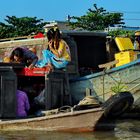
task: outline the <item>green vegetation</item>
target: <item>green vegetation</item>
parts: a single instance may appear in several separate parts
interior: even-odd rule
[[[121,82],[123,81],[121,81],[117,82],[113,87],[112,85],[111,89],[114,93],[118,93],[122,92],[127,91],[127,86],[123,83]]]
[[[4,23],[0,22],[0,39],[13,37],[24,36],[30,35],[31,33],[36,32],[34,33],[38,32],[41,32],[43,28],[43,26],[47,23],[42,21],[44,20],[40,19],[37,19],[37,17],[24,17],[18,18],[14,16],[6,16],[7,18],[5,19],[6,23]]]
[[[123,14],[121,13],[111,13],[106,11],[103,7],[100,8],[99,9],[96,4],[93,5],[93,9],[89,8],[85,15],[78,17],[74,16],[69,18],[71,18],[72,19],[68,22],[68,26],[69,26],[73,29],[85,30],[92,31],[104,31],[104,29],[109,27],[110,26],[118,25],[122,25],[124,24],[123,19]],[[37,19],[37,17],[24,17],[18,18],[15,16],[6,16],[5,22],[4,23],[0,22],[0,39],[8,38],[12,37],[27,36],[33,33],[42,32],[43,28],[44,25],[49,22],[44,22],[43,19]],[[109,30],[108,35],[113,37],[118,36],[128,36],[132,38],[130,39],[134,39],[134,33],[133,31],[117,30],[115,31],[110,31]]]
[[[134,39],[134,31],[122,30],[119,29],[119,30],[110,31],[108,34],[108,35],[114,37],[119,36],[126,37],[130,37],[133,41]]]
[[[119,25],[123,24],[125,23],[121,21],[123,20],[122,18],[123,14],[121,13],[112,13],[106,12],[106,10],[101,7],[102,8],[97,8],[97,6],[98,5],[94,4],[94,9],[92,10],[93,9],[88,9],[88,12],[84,15],[80,17],[76,17],[76,16],[71,17],[72,23],[70,20],[69,25],[70,26],[74,29],[78,28],[91,31],[100,30],[105,30],[103,29],[110,27],[108,26]]]

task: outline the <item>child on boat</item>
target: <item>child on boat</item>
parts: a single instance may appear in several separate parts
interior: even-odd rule
[[[43,59],[38,61],[36,65],[38,67],[42,67],[49,66],[52,70],[53,66],[55,68],[62,69],[60,68],[65,68],[70,61],[71,61],[71,57],[69,47],[67,43],[61,38],[61,35],[59,30],[56,26],[56,28],[52,28],[47,32],[48,44],[48,49],[42,51],[43,55]]]
[[[30,68],[33,68],[38,60],[38,59],[37,55],[30,50],[22,47],[17,47],[17,48],[13,50],[9,57],[8,61],[14,63],[21,63],[26,64],[24,65]]]

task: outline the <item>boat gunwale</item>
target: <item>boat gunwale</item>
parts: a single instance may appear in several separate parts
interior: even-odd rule
[[[104,110],[104,109],[100,107],[97,108],[89,109],[77,111],[74,111],[63,113],[58,114],[48,115],[45,114],[45,116],[39,117],[30,118],[20,119],[6,120],[2,120],[0,121],[0,125],[9,124],[19,123],[23,123],[26,122],[24,123],[28,122],[39,121],[50,119],[60,118],[64,117],[75,116],[77,115],[89,113],[102,111],[103,114]]]
[[[119,71],[125,69],[129,67],[133,67],[132,66],[140,64],[140,59],[138,59],[136,60],[131,62],[127,64],[117,67],[111,68],[113,69],[108,69],[108,70],[95,73],[86,75],[87,76],[77,77],[73,79],[70,79],[70,82],[82,81],[90,79],[95,78],[99,76],[102,76],[107,73],[108,74]]]

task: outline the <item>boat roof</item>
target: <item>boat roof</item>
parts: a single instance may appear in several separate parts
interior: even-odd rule
[[[75,36],[107,36],[107,33],[106,32],[98,31],[88,31],[82,30],[82,31],[68,30],[64,30],[63,29],[62,34],[66,35]]]

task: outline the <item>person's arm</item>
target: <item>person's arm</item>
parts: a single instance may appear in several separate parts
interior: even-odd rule
[[[25,107],[26,111],[29,111],[30,107],[29,100],[28,101],[28,97],[25,92]]]
[[[29,68],[33,68],[37,62],[38,61],[38,57],[37,57],[35,58],[34,58],[32,62],[28,67]]]
[[[32,68],[33,68],[37,62],[38,60],[38,59],[37,55],[33,53],[33,52],[29,50],[25,50],[24,54],[27,60],[32,60],[31,64],[27,67]]]
[[[58,51],[56,50],[52,47],[52,43],[53,43],[51,39],[48,43],[48,46],[51,52],[58,57],[60,57]]]
[[[59,45],[58,50],[55,50],[52,46],[51,44],[49,47],[53,54],[54,54],[58,57],[61,58],[62,56],[63,51],[64,52],[65,43],[61,40],[59,43]]]
[[[58,53],[60,58],[61,56],[62,58],[62,54],[64,53],[65,44],[64,41],[61,40],[59,44]]]

